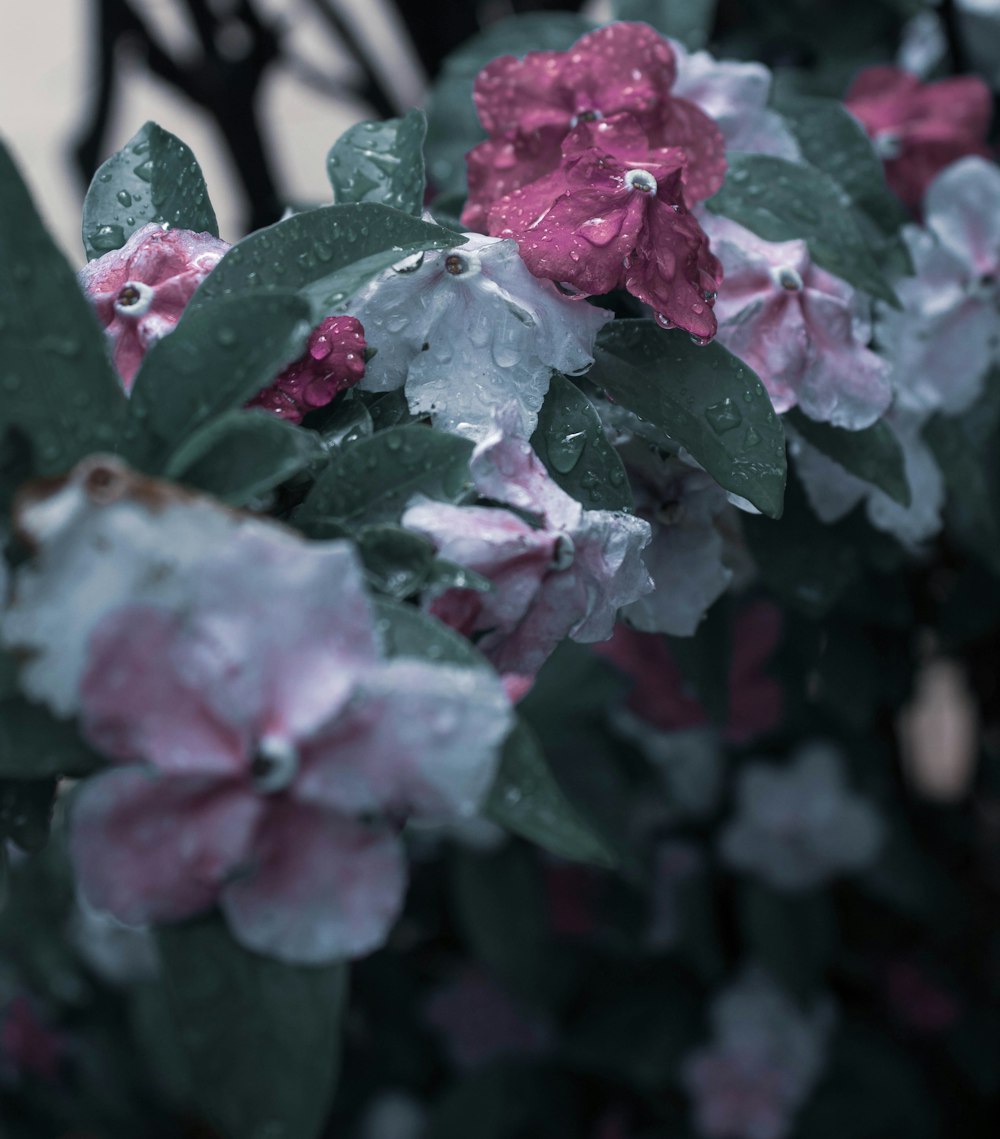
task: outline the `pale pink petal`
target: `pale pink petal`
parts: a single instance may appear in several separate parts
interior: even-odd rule
[[[1000,260],[1000,167],[975,156],[951,164],[931,185],[924,200],[924,209],[929,229],[968,266],[970,277],[974,279],[979,273],[996,275]]]
[[[405,861],[399,840],[386,830],[365,826],[320,808],[285,800],[274,800],[258,833],[252,862],[244,875],[228,884],[221,893],[220,904],[234,937],[248,949],[295,964],[317,964],[364,955],[383,944],[402,905],[406,881]]]
[[[74,797],[71,818],[70,849],[80,889],[89,903],[131,925],[187,918],[212,906],[223,883],[246,859],[261,812],[261,800],[236,782],[204,777],[163,775],[149,769],[132,766],[102,774],[85,782]]]
[[[582,514],[582,506],[553,481],[541,461],[526,441],[506,432],[503,419],[499,430],[477,446],[469,464],[475,485],[483,497],[490,498],[542,518],[549,529],[568,529],[577,524]]]

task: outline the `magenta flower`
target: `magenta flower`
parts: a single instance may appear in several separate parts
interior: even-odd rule
[[[92,261],[79,272],[79,281],[93,305],[111,343],[112,357],[126,391],[130,390],[146,352],[161,337],[173,330],[195,290],[228,250],[228,244],[208,234],[179,229],[163,229],[159,224],[149,223],[134,232],[124,246]]]
[[[285,369],[270,386],[264,389],[249,401],[246,406],[264,408],[293,423],[299,423],[307,412],[326,406],[341,392],[358,383],[364,377],[367,348],[362,324],[352,316],[327,317],[310,335],[305,354]]]
[[[716,303],[720,342],[749,365],[763,382],[778,413],[798,405],[806,415],[853,431],[872,425],[887,409],[892,399],[889,363],[866,347],[871,332],[863,300],[849,285],[812,264],[805,241],[768,242],[730,220],[708,214],[703,221],[725,269],[725,281]]]
[[[410,505],[402,524],[433,541],[441,556],[487,577],[494,585],[489,593],[450,589],[430,605],[435,615],[467,635],[482,634],[477,644],[502,673],[531,677],[566,636],[584,642],[607,639],[613,631],[616,611],[653,587],[640,556],[650,537],[649,524],[633,516],[612,511],[588,511],[555,484],[527,442],[496,432],[476,447],[469,467],[480,496],[508,505],[520,513],[489,507],[468,507],[425,501]],[[522,512],[538,519],[538,527],[524,520]]]
[[[601,294],[621,286],[654,309],[661,324],[680,327],[704,341],[716,334],[713,305],[722,277],[721,265],[711,253],[707,236],[685,204],[683,183],[686,159],[683,151],[675,147],[650,150],[636,121],[622,115],[618,120],[580,123],[564,140],[559,168],[494,203],[489,212],[489,232],[516,239],[524,262],[533,273],[571,286],[582,294]]]
[[[679,147],[685,151],[685,190],[690,203],[713,195],[720,188],[726,168],[722,138],[711,119],[693,104],[670,94],[677,72],[671,44],[646,24],[617,22],[584,35],[567,52],[529,52],[523,60],[508,55],[494,60],[477,75],[474,96],[482,124],[490,137],[468,154],[469,198],[462,221],[470,229],[486,229],[490,204],[553,170],[560,164],[560,147],[567,133],[580,122],[608,119],[623,113],[634,116],[652,148]]]
[[[991,156],[986,142],[992,111],[992,97],[988,85],[976,76],[959,76],[926,84],[913,74],[894,66],[877,66],[864,69],[855,79],[844,100],[849,110],[860,120],[884,162],[886,177],[891,188],[914,213],[919,213],[922,198],[930,182],[947,166],[965,155]]]

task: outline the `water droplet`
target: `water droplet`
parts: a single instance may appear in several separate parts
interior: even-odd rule
[[[146,182],[151,182],[154,171],[154,165],[152,160],[147,160],[134,168],[134,172],[135,176]]]
[[[705,415],[710,425],[717,434],[722,434],[739,426],[742,421],[742,415],[732,400],[727,397],[706,409]]]
[[[221,346],[229,348],[235,346],[238,341],[238,336],[235,330],[228,326],[223,325],[217,329],[215,335],[217,343]]]
[[[568,474],[575,468],[586,446],[586,435],[584,431],[576,431],[558,435],[549,436],[547,440],[547,451],[551,464],[559,473]]]
[[[759,434],[752,425],[748,425],[744,437],[743,442],[745,447],[752,447],[757,445],[760,441],[760,436]]]
[[[125,238],[123,226],[112,224],[98,226],[89,236],[90,245],[99,252],[108,252],[118,249],[124,244]]]
[[[132,205],[132,194],[127,190],[123,189],[118,192],[116,196],[117,200],[123,207],[127,208]]]

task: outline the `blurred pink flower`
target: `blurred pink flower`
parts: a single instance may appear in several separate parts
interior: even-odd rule
[[[580,123],[562,141],[562,161],[553,171],[493,202],[487,219],[491,234],[515,238],[525,263],[534,275],[570,285],[582,294],[597,295],[621,286],[654,309],[664,327],[676,326],[705,341],[717,331],[713,305],[722,277],[721,267],[709,248],[708,238],[686,205],[684,182],[687,156],[681,147],[651,148],[637,121],[626,114],[615,119]]]
[[[163,229],[159,224],[149,223],[134,232],[124,246],[92,261],[79,272],[79,279],[111,343],[112,357],[126,391],[130,391],[137,372],[148,349],[163,336],[173,330],[192,295],[229,248],[227,243],[206,233],[196,233],[182,229]]]
[[[469,198],[462,221],[470,229],[486,229],[490,203],[553,171],[560,163],[560,147],[565,135],[579,123],[610,119],[623,113],[635,116],[650,148],[682,147],[686,158],[684,173],[686,196],[691,203],[713,195],[721,186],[726,167],[722,137],[712,120],[691,102],[673,97],[670,92],[676,75],[675,55],[670,43],[646,24],[617,22],[586,34],[566,52],[529,52],[523,60],[507,55],[493,61],[477,75],[474,96],[481,121],[490,138],[469,152]]]
[[[285,369],[272,384],[250,400],[246,406],[264,408],[293,423],[299,423],[309,411],[326,406],[341,392],[358,383],[365,374],[366,344],[362,324],[353,316],[327,317],[310,335],[305,354]]]
[[[427,501],[413,503],[404,515],[402,524],[433,541],[441,556],[488,578],[495,587],[487,593],[450,589],[431,603],[431,612],[466,635],[482,633],[477,645],[504,675],[533,676],[558,644],[568,636],[583,642],[606,639],[612,633],[617,610],[653,588],[640,555],[650,536],[648,523],[622,512],[586,510],[553,481],[527,442],[498,430],[475,448],[469,468],[480,496],[510,506],[519,513],[491,507],[467,507]],[[522,512],[539,520],[537,528],[524,519]]]
[[[703,222],[726,273],[716,304],[720,341],[758,374],[779,414],[797,405],[808,417],[853,431],[873,424],[889,407],[892,397],[889,362],[866,347],[870,332],[863,299],[848,284],[812,264],[805,241],[767,242],[729,219],[707,214]]]
[[[844,97],[847,107],[863,125],[883,161],[889,186],[914,213],[919,213],[923,194],[935,176],[953,162],[966,155],[991,156],[986,142],[992,111],[992,96],[989,86],[977,76],[958,76],[927,84],[906,70],[891,66],[874,66],[861,71]]]

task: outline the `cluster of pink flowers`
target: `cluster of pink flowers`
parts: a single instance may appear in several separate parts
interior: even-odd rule
[[[531,52],[522,60],[507,55],[491,62],[477,77],[474,96],[488,139],[469,153],[469,200],[462,219],[469,227],[516,240],[528,269],[585,295],[598,295],[620,286],[653,308],[664,327],[681,327],[699,339],[710,339],[717,329],[712,309],[722,270],[690,208],[720,189],[726,170],[723,136],[711,118],[693,103],[670,93],[677,74],[675,54],[669,42],[645,24],[616,23],[587,34],[565,52]]]

